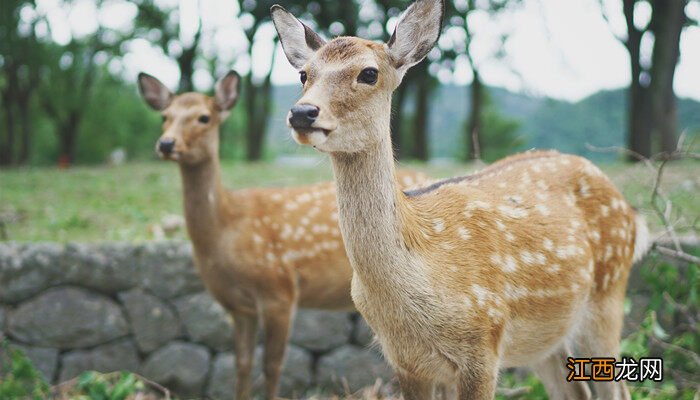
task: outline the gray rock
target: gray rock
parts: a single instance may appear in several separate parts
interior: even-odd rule
[[[134,261],[136,268],[141,271],[141,286],[149,290],[158,297],[165,299],[170,299],[187,294],[204,291],[204,287],[197,273],[193,263],[191,246],[189,242],[174,241],[170,242],[149,242],[134,250]]]
[[[132,261],[135,257],[134,253],[136,248],[132,244],[122,243],[92,244],[81,244],[73,243],[66,246],[60,263],[61,275],[59,284],[74,284],[93,289],[103,293],[112,294],[138,286],[142,279],[143,271]]]
[[[56,288],[48,290],[32,300],[23,303],[16,309],[9,314],[8,329],[10,336],[23,343],[45,347],[54,347],[62,349],[70,349],[90,347],[104,343],[128,334],[128,326],[120,308],[115,302],[108,298],[83,289],[75,288]]]
[[[32,363],[34,367],[38,370],[49,383],[53,382],[55,375],[58,362],[59,351],[57,349],[27,346],[15,343],[11,343],[10,347],[17,348],[23,352]]]
[[[220,351],[229,350],[233,348],[233,326],[227,312],[206,292],[202,292],[195,294],[185,296],[176,300],[175,303],[178,313],[183,323],[185,332],[192,341],[203,344]]]
[[[313,380],[312,369],[312,357],[307,351],[295,346],[288,346],[282,371],[282,376],[280,380],[280,395],[289,398],[299,398],[301,394],[311,386]]]
[[[349,314],[345,312],[337,312],[317,310],[300,310],[297,314],[294,322],[290,341],[294,344],[313,351],[327,351],[338,347],[348,342],[352,331],[352,325]]]
[[[37,243],[24,245],[0,244],[0,285],[3,289],[0,293],[0,302],[14,304],[24,300],[36,294],[54,284],[59,272],[59,268],[55,268],[64,248],[57,244],[49,244]]]
[[[381,357],[375,353],[367,350],[363,351],[360,347],[350,345],[346,345],[333,351],[329,354],[324,356],[319,360],[318,369],[318,383],[323,387],[332,388],[336,390],[343,391],[346,382],[351,393],[359,390],[364,387],[373,385],[377,379],[381,379],[384,383],[389,382],[392,378],[393,374],[391,369]]]
[[[182,331],[180,322],[175,312],[172,307],[151,294],[145,293],[143,289],[138,288],[127,292],[123,292],[119,294],[119,298],[125,307],[137,345],[142,352],[149,353],[165,344],[171,340],[180,337]]]
[[[364,347],[368,347],[372,345],[375,337],[374,333],[366,322],[361,316],[356,321],[353,333],[353,342],[359,345]]]
[[[138,352],[135,343],[130,339],[124,339],[112,343],[100,346],[90,350],[79,350],[67,352],[62,356],[61,361],[62,366],[59,378],[59,383],[73,378],[85,371],[96,371],[105,373],[117,371],[137,371],[139,366],[139,361]]]
[[[280,380],[279,395],[286,398],[299,398],[311,385],[313,380],[312,369],[312,358],[309,353],[296,346],[288,346],[287,352],[283,366]],[[214,361],[211,377],[207,391],[207,395],[214,399],[229,399],[233,397],[236,372],[235,357],[232,352],[218,353]],[[264,380],[263,348],[257,346],[254,357],[255,361],[252,373],[253,393],[260,395],[264,393]]]
[[[206,347],[198,345],[175,341],[156,351],[150,355],[144,363],[141,370],[142,375],[172,390],[182,397],[199,397],[203,396],[205,382],[210,366],[210,354]]]
[[[236,370],[235,363],[235,355],[231,352],[223,352],[216,355],[213,362],[211,376],[207,387],[206,394],[210,399],[232,399],[234,396],[234,387]]]

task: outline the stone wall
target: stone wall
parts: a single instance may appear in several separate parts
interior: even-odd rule
[[[231,398],[235,369],[234,365],[232,323],[225,311],[205,292],[192,264],[190,245],[180,241],[138,245],[122,244],[0,244],[0,330],[10,343],[23,349],[48,380],[54,383],[71,379],[86,370],[110,371],[127,370],[137,372],[187,397]],[[390,380],[393,374],[376,351],[368,348],[373,334],[357,314],[306,310],[299,310],[296,317],[281,381],[281,395],[293,397],[309,389],[319,387],[338,392],[353,391],[374,384],[376,379]],[[255,384],[258,391],[262,388],[261,347],[256,348]]]

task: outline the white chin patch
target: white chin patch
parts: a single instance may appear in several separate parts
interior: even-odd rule
[[[292,131],[293,136],[296,141],[301,144],[310,145],[315,147],[319,146],[323,144],[327,141],[327,137],[325,133],[321,130],[314,130],[309,133],[302,135],[296,132],[297,131]]]

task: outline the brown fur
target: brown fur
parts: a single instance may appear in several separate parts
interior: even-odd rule
[[[186,93],[175,97],[161,113],[167,117],[163,126],[163,138],[175,138],[175,153],[168,157],[178,161],[182,177],[185,213],[188,233],[193,243],[195,263],[202,280],[210,293],[231,315],[235,323],[236,385],[236,399],[250,399],[252,362],[258,323],[262,323],[265,334],[264,372],[266,377],[266,399],[275,398],[291,320],[297,307],[337,310],[354,310],[350,295],[351,268],[347,258],[339,229],[334,183],[328,183],[290,188],[250,189],[235,191],[226,190],[221,184],[218,154],[220,124],[226,116],[213,98],[196,93]],[[412,172],[401,172],[402,185],[406,187],[427,180],[423,174]],[[198,118],[203,115],[211,116],[211,122],[207,124],[198,123]]]
[[[293,132],[294,137],[330,155],[336,177],[341,231],[353,269],[352,299],[376,334],[386,356],[397,372],[406,400],[432,399],[436,383],[456,387],[461,399],[492,399],[500,367],[531,366],[542,380],[552,399],[591,398],[590,389],[582,382],[566,383],[566,357],[572,355],[573,345],[580,345],[581,356],[618,356],[624,294],[633,256],[644,253],[646,228],[639,217],[600,170],[583,158],[551,152],[530,152],[509,157],[469,177],[451,179],[405,193],[397,186],[389,130],[392,91],[398,86],[407,68],[421,60],[428,52],[423,40],[435,41],[442,14],[442,0],[419,0],[410,8],[389,44],[377,45],[358,38],[333,40],[304,60],[309,78],[299,103],[316,105],[321,111],[312,129]],[[596,388],[600,398],[625,399],[630,397],[623,382],[607,382]],[[356,75],[367,66],[379,69],[379,80],[375,85],[357,84]],[[330,47],[349,48],[348,40],[354,40],[360,53],[338,60],[342,52],[325,50]],[[305,45],[292,36],[282,37],[288,48]]]

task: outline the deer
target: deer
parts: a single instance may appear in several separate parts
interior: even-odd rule
[[[295,141],[329,155],[336,184],[340,229],[353,272],[351,293],[355,306],[366,320],[398,378],[401,391],[406,400],[434,399],[435,387],[445,386],[461,399],[493,399],[500,370],[507,367],[527,366],[535,372],[552,399],[590,399],[593,393],[585,381],[567,382],[567,359],[575,349],[585,357],[618,357],[624,298],[631,267],[649,248],[649,235],[643,217],[634,210],[600,169],[584,158],[552,151],[532,151],[510,156],[468,176],[445,179],[413,190],[402,190],[397,183],[390,131],[391,98],[407,70],[424,59],[440,37],[444,8],[443,0],[417,0],[402,14],[388,43],[381,43],[354,37],[339,37],[326,40],[278,4],[271,8],[271,17],[290,65],[298,71],[303,87],[301,97],[288,113],[287,122]],[[630,399],[624,382],[595,382],[595,393],[604,399]]]
[[[178,163],[182,182],[184,213],[188,235],[192,243],[195,266],[206,288],[231,316],[234,323],[234,347],[236,370],[235,399],[250,399],[252,388],[251,376],[258,324],[262,323],[264,352],[265,399],[273,399],[277,395],[281,370],[292,318],[298,307],[344,311],[355,311],[350,295],[351,267],[340,235],[334,184],[330,182],[300,187],[278,188],[257,188],[229,191],[222,185],[219,152],[219,129],[238,100],[240,77],[235,71],[230,71],[216,83],[214,97],[192,92],[175,95],[155,77],[141,72],[138,77],[138,85],[143,98],[150,107],[161,113],[163,119],[162,134],[156,144],[156,152],[161,158]],[[412,171],[401,171],[402,184],[408,187],[428,179],[423,173]]]

